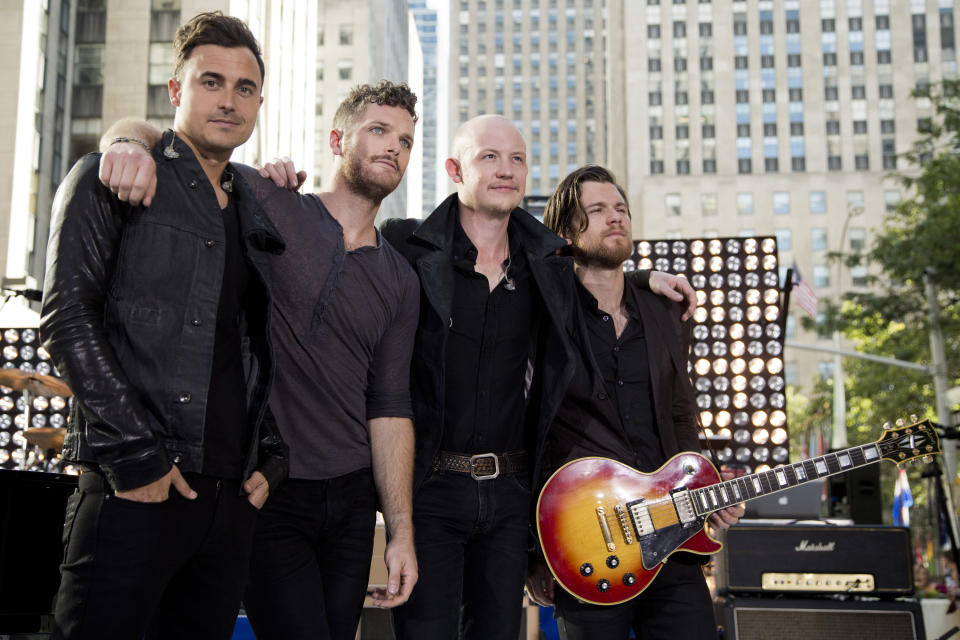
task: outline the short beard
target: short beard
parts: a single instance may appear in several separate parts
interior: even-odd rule
[[[571,248],[572,254],[576,263],[585,267],[596,267],[602,269],[617,269],[622,268],[623,263],[632,256],[632,243],[621,248],[611,249],[601,245],[593,247],[583,247],[577,240]]]
[[[350,191],[363,198],[377,205],[398,187],[399,181],[392,186],[385,185],[366,178],[363,174],[363,167],[361,158],[356,154],[343,155],[343,162],[341,173]]]

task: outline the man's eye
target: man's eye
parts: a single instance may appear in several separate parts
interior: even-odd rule
[[[369,130],[373,133],[378,134],[384,133],[382,127],[373,127]]]
[[[409,149],[412,146],[410,141],[405,139],[401,141],[401,145],[405,148]]]

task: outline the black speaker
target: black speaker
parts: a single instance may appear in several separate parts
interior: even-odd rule
[[[818,599],[787,599],[727,597],[724,609],[724,640],[768,640],[772,638],[779,640],[849,640],[863,638],[874,640],[924,640],[925,634],[920,604],[916,602],[888,601],[870,601]]]
[[[851,518],[855,524],[882,524],[882,499],[880,489],[880,465],[875,464],[857,468],[842,474],[830,477],[828,484],[829,498],[828,507],[831,518]]]

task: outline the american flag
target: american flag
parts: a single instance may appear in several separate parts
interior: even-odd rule
[[[793,283],[792,294],[795,301],[802,309],[812,316],[816,316],[818,311],[818,299],[816,295],[806,282],[802,278],[795,262],[792,266],[793,276]]]

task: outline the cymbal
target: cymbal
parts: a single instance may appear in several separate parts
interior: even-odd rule
[[[48,397],[53,396],[70,397],[72,393],[68,386],[60,379],[53,376],[15,369],[0,369],[0,385],[20,391],[27,390],[31,395]]]
[[[48,427],[40,427],[24,430],[23,435],[28,442],[45,450],[49,449],[53,449],[58,451],[62,449],[66,432],[66,428]]]

